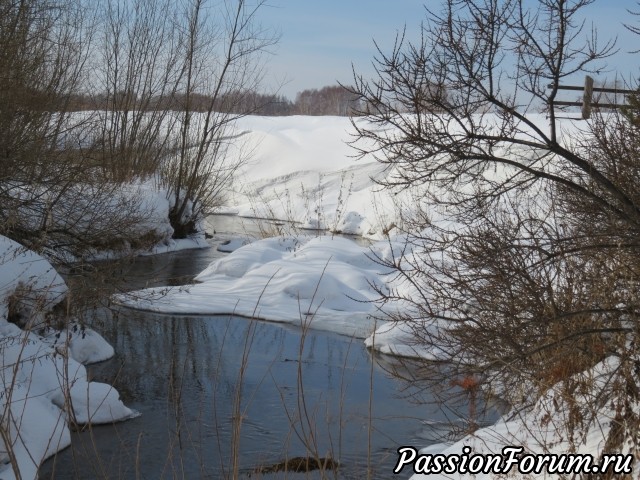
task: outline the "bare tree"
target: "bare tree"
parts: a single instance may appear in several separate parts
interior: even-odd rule
[[[591,428],[607,400],[616,405],[615,426],[607,439],[607,448],[621,448],[627,439],[637,448],[634,433],[639,421],[633,409],[637,405],[638,377],[632,373],[637,335],[638,237],[640,230],[640,199],[637,194],[638,131],[625,116],[603,114],[569,137],[562,135],[560,118],[563,114],[554,103],[561,84],[579,73],[602,71],[606,58],[615,52],[614,42],[600,43],[581,17],[590,0],[545,0],[533,4],[519,0],[446,0],[440,12],[429,11],[419,44],[406,43],[401,35],[389,55],[379,49],[375,81],[357,75],[355,89],[366,107],[352,122],[357,132],[354,145],[361,155],[373,155],[388,168],[383,185],[392,190],[416,193],[404,221],[407,232],[404,253],[391,261],[379,259],[396,270],[401,288],[380,294],[388,301],[402,301],[411,313],[397,317],[414,325],[416,343],[432,346],[464,375],[477,375],[520,410],[559,381],[567,396],[576,399],[580,375],[608,356],[622,361],[608,379],[615,388],[592,393],[599,403],[576,422],[557,426],[572,441]]]
[[[249,2],[244,0],[226,1],[218,17],[210,16],[206,0],[192,0],[185,5],[183,32],[180,41],[182,58],[179,88],[182,95],[178,125],[179,132],[175,144],[175,154],[166,162],[163,177],[170,192],[171,209],[169,216],[177,239],[196,232],[198,219],[219,204],[225,190],[242,162],[242,155],[230,155],[229,146],[239,142],[239,134],[235,130],[235,121],[253,111],[244,111],[235,106],[246,104],[244,96],[256,90],[263,73],[260,57],[276,40],[271,33],[259,27],[256,18],[265,1]],[[209,102],[197,110],[193,99],[204,94]]]
[[[157,2],[149,0],[136,0],[132,2],[114,0],[103,3],[99,12],[100,22],[100,33],[95,50],[100,53],[93,66],[92,84],[90,90],[93,94],[98,116],[92,136],[94,143],[87,152],[93,163],[103,168],[106,177],[116,181],[123,181],[150,176],[158,172],[165,155],[172,125],[172,118],[167,108],[162,108],[161,103],[174,97],[180,80],[180,72],[176,66],[181,61],[175,15],[170,13],[175,10],[170,2]]]
[[[216,6],[217,12],[204,0],[195,0],[179,6],[146,0],[105,2],[92,9],[83,2],[30,0],[23,2],[2,1],[3,14],[0,29],[4,47],[0,57],[3,73],[0,97],[0,149],[4,166],[0,186],[3,232],[37,250],[46,247],[52,252],[80,248],[98,249],[136,242],[139,236],[157,241],[152,231],[142,235],[135,224],[144,224],[145,209],[139,209],[141,199],[124,193],[122,183],[152,177],[168,191],[171,207],[169,218],[177,238],[194,232],[203,213],[216,206],[243,158],[233,122],[260,107],[252,96],[262,76],[261,53],[276,40],[256,23],[256,16],[264,2],[230,1]],[[77,103],[81,91],[91,92],[99,109],[80,115],[72,115],[69,107]]]
[[[0,77],[0,158],[2,169],[0,176],[0,221],[2,233],[37,249],[42,247],[42,232],[46,229],[50,211],[79,179],[83,170],[76,157],[67,147],[74,144],[76,129],[66,110],[70,98],[81,82],[88,50],[83,44],[89,35],[82,6],[71,1],[53,1],[29,0],[23,2],[1,1],[0,40],[3,46],[0,56],[0,67],[3,73]]]
[[[92,128],[95,118],[90,114],[74,115],[69,107],[94,74],[89,58],[94,51],[95,17],[85,3],[72,0],[29,0],[19,2],[1,1],[0,37],[3,47],[0,57],[2,72],[0,80],[0,160],[2,167],[0,175],[0,233],[62,262],[83,257],[98,250],[114,250],[130,244],[147,247],[159,236],[151,230],[142,233],[140,227],[148,213],[140,207],[142,200],[112,181],[112,171],[106,176],[91,162],[94,153],[87,141],[95,132]]]

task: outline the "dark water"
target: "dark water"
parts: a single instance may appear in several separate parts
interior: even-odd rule
[[[408,395],[415,386],[388,373],[391,368],[410,369],[392,358],[373,358],[360,340],[324,332],[312,331],[304,332],[296,328],[233,317],[179,317],[150,314],[124,309],[113,311],[104,308],[96,310],[92,323],[116,349],[116,358],[88,368],[92,379],[114,384],[128,406],[142,413],[141,417],[114,425],[96,426],[86,431],[73,433],[72,446],[41,467],[40,478],[70,479],[117,478],[134,479],[189,478],[233,478],[234,457],[239,478],[323,478],[318,474],[257,474],[256,468],[298,456],[331,457],[340,462],[340,471],[326,473],[324,478],[391,478],[397,449],[401,445],[425,446],[434,441],[430,436],[448,432],[449,425],[469,410],[464,401],[439,404],[436,392],[421,392],[420,403]],[[213,248],[138,259],[118,268],[128,283],[126,288],[185,282],[220,254]],[[212,240],[213,245],[225,239],[223,235]]]

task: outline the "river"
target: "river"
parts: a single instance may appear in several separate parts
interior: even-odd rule
[[[401,445],[425,446],[436,441],[469,411],[464,399],[442,403],[438,392],[420,390],[416,385],[389,372],[393,369],[411,374],[412,366],[391,357],[372,356],[360,340],[331,333],[310,330],[228,316],[208,317],[165,316],[125,309],[96,308],[90,323],[116,348],[115,358],[88,368],[91,379],[114,384],[127,405],[142,414],[137,418],[113,425],[97,426],[72,433],[72,446],[45,463],[40,470],[40,479],[162,479],[233,478],[234,467],[238,478],[322,478],[318,473],[263,473],[287,458],[313,456],[336,459],[340,465],[339,471],[327,473],[326,478],[389,478],[397,457],[396,450]],[[210,249],[186,251],[152,257],[142,257],[118,266],[128,290],[153,285],[184,284],[221,254],[214,247],[229,237],[229,232],[217,230]]]

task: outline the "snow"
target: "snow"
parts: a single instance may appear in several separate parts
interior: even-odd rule
[[[245,148],[253,151],[252,161],[238,174],[239,185],[218,213],[289,221],[291,231],[323,229],[385,240],[366,248],[344,238],[298,234],[252,241],[236,238],[218,248],[231,254],[215,261],[197,277],[196,285],[148,289],[116,297],[119,303],[135,308],[174,314],[233,314],[327,330],[364,339],[366,346],[391,355],[437,359],[443,352],[418,344],[412,323],[385,322],[385,312],[405,308],[402,304],[380,306],[377,290],[405,289],[403,293],[410,295],[410,286],[401,284],[373,258],[398,259],[407,245],[403,236],[392,236],[399,221],[398,208],[410,214],[413,202],[424,202],[419,191],[393,196],[376,183],[393,174],[372,158],[356,159],[350,145],[354,131],[349,119],[338,117],[245,117],[238,122]],[[533,407],[514,418],[503,418],[493,426],[482,428],[452,445],[439,444],[427,447],[424,452],[461,453],[464,446],[470,446],[475,453],[500,452],[505,445],[523,445],[527,451],[541,453],[550,446],[553,453],[566,453],[571,446],[556,427],[565,423],[561,418],[570,411],[557,385],[541,396]],[[610,421],[605,413],[594,419],[576,445],[577,453],[600,453]],[[596,381],[613,368],[611,359],[585,373]],[[418,326],[436,335],[447,325],[427,319],[418,319]],[[561,127],[563,139],[570,142],[576,123],[566,122]],[[446,212],[434,210],[430,213],[434,222],[447,222]],[[509,173],[497,168],[493,173],[487,172],[489,182]],[[532,151],[514,151],[505,154],[531,157]],[[540,125],[547,124],[543,115],[533,119]],[[578,403],[588,406],[591,399],[583,397]],[[413,480],[427,479],[422,475],[413,475]],[[430,479],[451,478],[431,475]],[[472,478],[492,478],[478,474]]]
[[[325,229],[335,232],[355,234],[377,239],[383,238],[382,232],[390,225],[394,210],[392,199],[374,182],[385,177],[385,167],[372,159],[355,159],[353,150],[347,142],[351,141],[354,131],[349,119],[345,117],[264,117],[250,116],[239,120],[238,129],[244,132],[243,140],[253,152],[251,160],[238,175],[237,191],[229,196],[228,201],[219,211],[249,217],[277,219],[294,222],[304,229]]]
[[[127,244],[115,251],[103,250],[91,252],[83,259],[90,261],[122,258],[129,255],[155,255],[191,249],[209,248],[210,244],[205,240],[205,221],[200,222],[197,226],[198,232],[185,239],[176,239],[172,238],[174,231],[169,221],[169,212],[172,202],[167,198],[170,196],[167,190],[159,185],[157,180],[150,179],[130,184],[123,184],[114,194],[120,197],[117,201],[112,202],[115,209],[120,205],[127,205],[133,209],[132,213],[142,220],[135,225],[134,233],[141,238],[152,236],[157,239],[156,243],[150,247],[134,248]]]
[[[240,145],[236,145],[231,153],[238,156],[251,151],[251,159],[237,175],[236,190],[228,195],[226,202],[217,213],[231,213],[247,217],[286,220],[306,229],[324,229],[334,232],[349,233],[380,240],[399,223],[398,208],[411,208],[414,202],[421,197],[420,192],[403,192],[398,195],[382,188],[377,182],[393,177],[394,172],[370,156],[358,159],[352,146],[355,131],[350,119],[345,117],[310,117],[306,116],[272,117],[247,116],[238,121],[237,130],[242,133]],[[572,142],[579,127],[575,121],[562,120],[559,127],[560,142]],[[548,122],[545,115],[528,115],[530,120],[544,129]],[[501,123],[499,118],[484,114],[482,122],[488,125]],[[512,150],[507,154],[532,157],[531,149]],[[492,175],[494,180],[506,173],[498,168]],[[355,122],[367,122],[363,117]],[[356,142],[356,146],[367,146]]]
[[[217,250],[222,252],[229,253],[233,252],[239,248],[243,246],[247,245],[253,241],[254,239],[247,237],[236,237],[222,242],[217,246]]]
[[[430,334],[435,337],[440,329],[446,328],[445,324],[427,320],[417,320],[413,323],[397,321],[380,324],[376,330],[365,339],[365,345],[369,348],[376,350],[384,354],[403,357],[416,358],[420,358],[428,360],[436,360],[448,357],[434,345],[425,345],[416,335],[416,327],[421,330],[420,335]]]
[[[28,315],[36,313],[40,310],[45,310],[62,300],[67,291],[65,283],[52,266],[43,258],[39,255],[26,249],[20,245],[4,236],[0,236],[0,320],[7,318],[10,297],[17,292],[21,292],[19,308]]]
[[[471,447],[471,454],[499,454],[504,446],[524,446],[524,453],[539,454],[564,454],[569,453],[594,455],[596,461],[604,450],[604,442],[614,422],[615,409],[612,404],[598,410],[597,415],[593,415],[600,398],[607,397],[607,390],[613,388],[610,382],[611,375],[619,364],[617,358],[609,357],[587,371],[573,377],[584,384],[589,385],[589,389],[579,389],[568,397],[561,382],[551,388],[539,398],[533,407],[509,418],[504,417],[491,426],[482,428],[451,445],[440,444],[422,449],[421,453],[441,453],[445,455],[461,454],[464,447]],[[576,416],[576,408],[580,409],[580,415],[586,425],[577,431],[571,440],[568,434],[564,427],[569,421],[569,415]],[[539,474],[522,475],[514,471],[509,478],[520,479],[554,479],[558,476],[546,474],[544,470]],[[452,475],[436,474],[414,474],[410,480],[440,480],[451,479]],[[496,477],[486,473],[476,474],[457,474],[454,478],[462,480],[488,480]],[[634,454],[632,445],[625,445],[621,451],[604,453]],[[640,467],[640,459],[636,459],[633,466],[636,473]],[[637,412],[638,406],[637,401],[635,405]]]
[[[70,356],[76,361],[85,365],[104,361],[112,357],[115,353],[113,348],[103,337],[93,330],[75,322],[70,324],[63,329],[59,330],[50,327],[45,329],[42,333],[42,341],[61,351],[61,349],[68,349]]]
[[[290,236],[263,239],[243,246],[227,256],[214,261],[196,277],[197,284],[188,286],[153,288],[117,296],[115,301],[134,308],[173,314],[233,314],[331,331],[359,338],[368,336],[380,321],[381,313],[376,302],[379,296],[372,286],[381,284],[387,272],[368,255],[370,249],[358,245],[352,240],[335,236]]]
[[[0,236],[0,368],[0,408],[10,442],[0,441],[0,476],[3,480],[17,478],[8,459],[14,459],[22,479],[36,479],[38,467],[43,460],[70,444],[69,422],[85,423],[109,423],[133,417],[137,414],[123,404],[117,391],[110,385],[88,381],[84,364],[105,360],[113,355],[113,348],[95,331],[83,328],[76,322],[60,332],[50,328],[41,330],[42,335],[28,329],[23,330],[15,324],[8,321],[10,299],[18,299],[14,303],[23,317],[31,320],[26,324],[36,327],[53,306],[63,300],[67,292],[67,286],[47,260],[6,237]]]

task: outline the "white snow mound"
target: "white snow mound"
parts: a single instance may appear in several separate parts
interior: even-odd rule
[[[0,414],[7,421],[3,424],[8,442],[0,439],[0,477],[4,480],[17,478],[9,461],[12,457],[22,479],[36,479],[39,465],[47,458],[70,444],[68,422],[87,423],[107,423],[127,419],[137,414],[120,401],[118,392],[108,385],[88,381],[86,369],[81,362],[88,363],[107,359],[113,355],[113,348],[96,332],[72,324],[64,331],[47,330],[42,337],[32,331],[24,331],[15,324],[8,321],[10,301],[34,325],[40,322],[48,310],[63,299],[67,291],[67,285],[47,260],[6,237],[0,237]]]
[[[381,316],[377,302],[379,295],[372,286],[382,284],[387,272],[369,257],[370,250],[346,238],[326,236],[300,236],[296,237],[275,237],[253,242],[214,262],[195,278],[200,284],[180,287],[159,287],[117,296],[115,301],[133,308],[172,314],[233,314],[311,327],[356,337],[363,338],[370,334],[381,321],[376,318]]]

